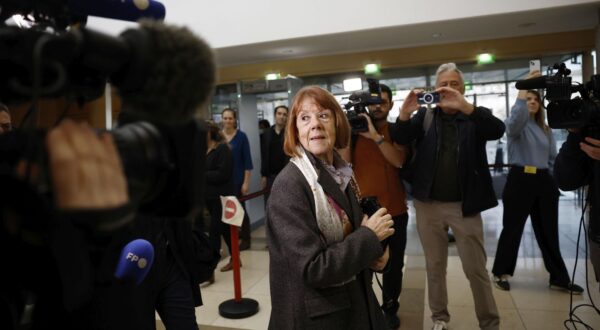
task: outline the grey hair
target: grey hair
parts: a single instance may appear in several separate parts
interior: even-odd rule
[[[448,71],[453,71],[458,73],[463,84],[464,86],[465,79],[462,71],[458,69],[458,68],[455,63],[451,62],[449,63],[445,63],[440,65],[437,70],[436,73],[436,86],[440,75]]]

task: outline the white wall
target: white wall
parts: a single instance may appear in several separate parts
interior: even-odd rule
[[[409,3],[401,0],[277,0],[224,1],[172,0],[158,0],[166,6],[166,21],[175,24],[186,25],[207,40],[213,48],[218,48],[263,42],[351,31],[434,22],[480,16],[492,15],[599,2],[594,0],[460,0],[449,1],[441,0],[418,1]],[[90,18],[88,27],[115,34],[134,24],[119,21],[94,18]]]

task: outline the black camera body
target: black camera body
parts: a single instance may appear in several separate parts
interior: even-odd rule
[[[600,127],[600,75],[593,75],[587,83],[583,84],[573,85],[570,75],[570,70],[566,68],[564,63],[557,63],[549,68],[549,72],[556,70],[555,75],[548,75],[531,79],[517,81],[516,88],[521,90],[538,89],[546,89],[546,93],[545,98],[550,102],[546,105],[549,126],[557,129],[580,128],[590,132],[598,130],[594,127]],[[579,97],[571,98],[572,93],[579,93]]]
[[[357,91],[352,93],[349,98],[349,102],[345,105],[346,115],[352,129],[352,133],[368,132],[368,123],[366,119],[359,115],[364,113],[370,116],[368,109],[368,105],[376,105],[382,103],[381,94],[381,89],[379,83],[376,79],[367,78],[369,89],[365,91],[366,90]]]
[[[361,199],[360,204],[363,213],[370,217],[378,210],[382,207],[380,205],[376,196],[366,196]],[[384,239],[381,243],[384,249],[386,248],[389,242],[389,238]]]
[[[363,213],[370,217],[378,210],[381,208],[381,207],[376,196],[366,196],[361,199],[360,204]]]
[[[417,96],[417,103],[423,105],[434,105],[440,102],[440,94],[437,92],[424,92],[422,93],[418,93]]]

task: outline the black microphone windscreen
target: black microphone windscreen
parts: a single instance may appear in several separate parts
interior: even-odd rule
[[[212,92],[216,78],[216,69],[213,52],[207,43],[186,28],[169,25],[149,20],[141,21],[139,29],[125,31],[121,36],[129,43],[132,55],[127,73],[116,76],[115,85],[119,90],[123,103],[123,111],[127,111],[129,116],[137,120],[144,120],[159,124],[176,125],[192,120],[200,106],[207,101]]]
[[[535,78],[523,80],[518,80],[516,83],[515,87],[520,90],[528,90],[541,89],[546,88],[546,86],[547,76],[541,76]]]

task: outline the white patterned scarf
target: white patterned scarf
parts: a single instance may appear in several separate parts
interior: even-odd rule
[[[327,245],[342,241],[344,237],[342,221],[333,206],[328,202],[328,198],[318,180],[318,175],[314,167],[303,148],[299,146],[297,150],[300,155],[292,158],[290,160],[302,173],[310,186],[314,197],[317,224],[322,234],[326,241]]]

